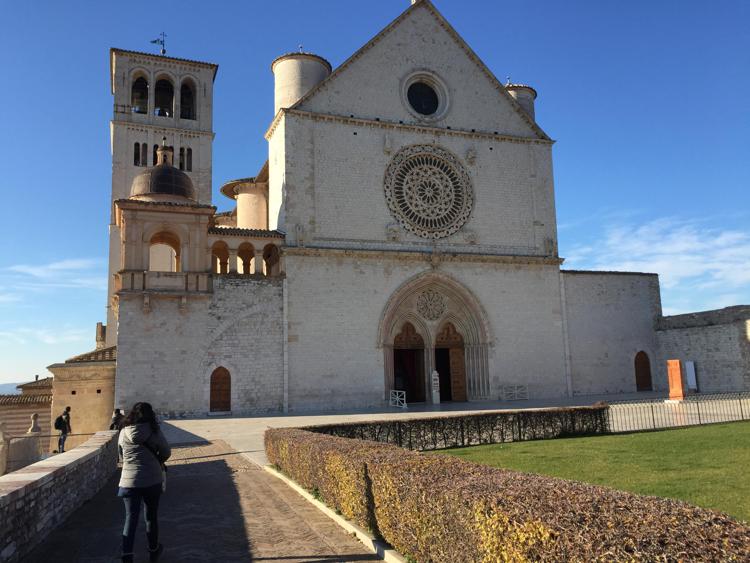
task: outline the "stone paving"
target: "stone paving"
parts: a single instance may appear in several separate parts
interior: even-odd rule
[[[161,562],[255,561],[299,563],[373,561],[378,559],[359,542],[286,485],[237,453],[224,442],[219,440],[175,447],[169,465],[167,492],[162,497],[159,519],[161,540],[165,547]],[[43,563],[56,561],[89,563],[118,561],[124,512],[121,500],[116,497],[117,478],[112,478],[100,493],[78,510],[43,542],[25,561]],[[144,524],[141,518],[136,545],[136,562],[147,561]]]

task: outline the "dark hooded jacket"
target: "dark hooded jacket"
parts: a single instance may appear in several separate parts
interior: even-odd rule
[[[160,430],[154,432],[148,423],[139,423],[122,428],[118,440],[119,451],[123,464],[119,487],[126,488],[134,488],[149,487],[162,482],[161,464],[171,456],[171,449],[166,439]],[[154,455],[145,445],[149,446],[158,455]]]

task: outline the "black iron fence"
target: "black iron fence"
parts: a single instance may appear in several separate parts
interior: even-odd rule
[[[750,420],[750,391],[742,393],[710,394],[692,395],[681,401],[671,401],[663,399],[652,399],[639,401],[613,402],[609,404],[609,428],[612,433],[671,428],[746,420]]]
[[[388,443],[409,449],[421,451],[474,445],[602,434],[608,431],[607,416],[608,408],[604,404],[596,406],[521,410],[395,420],[372,421],[311,426],[303,429],[314,432],[349,438],[354,438]]]

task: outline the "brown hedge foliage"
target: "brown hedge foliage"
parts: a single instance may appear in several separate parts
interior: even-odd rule
[[[372,529],[405,556],[421,562],[620,561],[750,561],[750,527],[714,511],[695,507],[679,501],[642,496],[587,484],[489,467],[446,456],[426,455],[383,444],[329,436],[297,429],[275,429],[265,432],[267,458],[305,488],[318,490],[324,501],[360,525]]]
[[[555,408],[515,411],[508,411],[403,420],[395,420],[327,425],[306,427],[307,430],[342,437],[389,443],[409,449],[420,451],[484,444],[600,434],[609,432],[608,406],[604,403],[592,406]]]

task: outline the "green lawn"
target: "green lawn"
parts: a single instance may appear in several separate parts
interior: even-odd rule
[[[681,499],[696,505],[725,512],[741,520],[750,521],[750,422],[739,422],[656,432],[498,444],[446,450],[445,453],[483,464],[598,484],[643,494]]]

